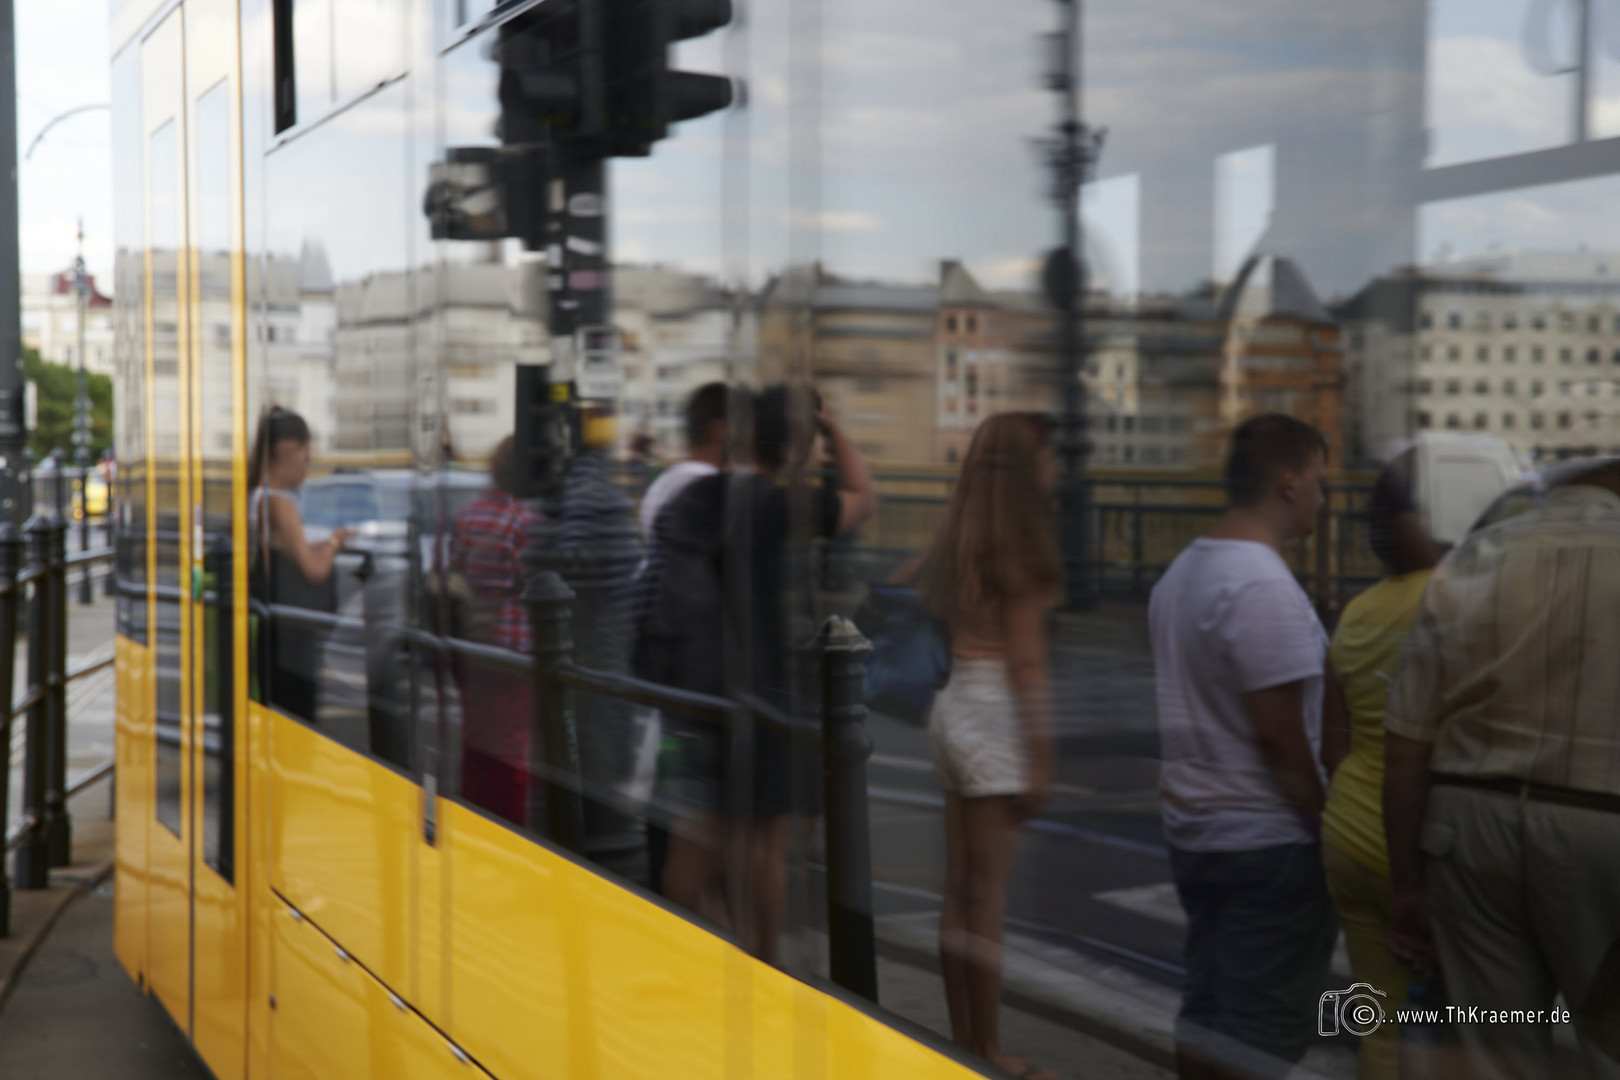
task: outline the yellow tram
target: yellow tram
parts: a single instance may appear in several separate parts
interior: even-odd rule
[[[317,493],[351,482],[374,487],[342,496],[386,502],[396,480],[444,492],[467,486],[447,463],[484,460],[510,420],[510,373],[546,348],[545,321],[531,300],[543,263],[519,243],[434,236],[422,196],[447,147],[492,140],[502,27],[537,4],[433,0],[113,0],[112,65],[117,247],[117,415],[119,555],[116,951],[131,977],[159,1000],[217,1077],[941,1077],[972,1072],[947,1050],[900,1031],[877,1006],[763,963],[641,888],[467,802],[430,760],[443,710],[432,704],[427,666],[408,678],[405,750],[389,758],[366,739],[366,673],[356,706],[333,680],[318,718],[264,705],[252,656],[249,460],[254,421],[270,404],[299,409],[311,422]],[[386,537],[399,516],[373,510],[370,536]],[[305,525],[320,525],[306,489]]]

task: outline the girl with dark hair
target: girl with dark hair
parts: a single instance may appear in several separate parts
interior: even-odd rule
[[[1009,879],[1023,823],[1040,809],[1050,792],[1054,753],[1050,724],[1046,615],[1059,596],[1060,572],[1050,507],[1056,466],[1046,421],[1034,414],[1004,413],[986,418],[974,435],[944,519],[920,565],[920,592],[927,609],[949,627],[953,656],[951,678],[935,699],[928,726],[937,774],[946,793],[947,882],[940,924],[940,953],[953,1036],[957,1044],[1019,1077],[1046,1078],[1052,1074],[1002,1053],[998,1032],[1003,922]]]
[[[315,544],[307,543],[296,494],[308,472],[310,437],[308,425],[296,412],[275,406],[262,415],[248,464],[251,595],[259,602],[330,612],[337,608],[333,564],[350,533],[337,528],[328,539]],[[272,618],[261,626],[259,647],[264,701],[304,720],[316,720],[316,673],[322,636],[304,627],[278,626]]]

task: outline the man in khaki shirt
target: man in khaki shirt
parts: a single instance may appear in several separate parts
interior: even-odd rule
[[[1620,1077],[1613,1020],[1619,983],[1612,958],[1620,948],[1620,461],[1609,460],[1550,492],[1539,507],[1470,536],[1434,571],[1389,697],[1384,805],[1394,890],[1389,943],[1394,954],[1428,977],[1438,971],[1456,1023],[1468,1077],[1550,1076],[1555,996],[1572,1010],[1587,1077]]]

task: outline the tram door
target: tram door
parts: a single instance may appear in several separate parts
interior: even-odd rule
[[[142,44],[143,119],[146,142],[148,238],[148,343],[154,471],[157,703],[155,758],[157,826],[150,830],[149,981],[220,1080],[243,1075],[246,972],[245,874],[235,858],[242,824],[237,793],[246,785],[238,758],[245,620],[236,603],[243,576],[236,553],[246,546],[237,493],[245,484],[241,392],[243,301],[239,258],[241,229],[235,5],[227,0],[191,0],[168,16]]]

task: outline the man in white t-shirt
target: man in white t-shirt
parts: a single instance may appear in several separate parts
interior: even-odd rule
[[[1153,591],[1149,611],[1161,739],[1160,798],[1175,884],[1188,918],[1185,989],[1177,1030],[1177,1067],[1181,1077],[1284,1075],[1311,1041],[1337,928],[1320,861],[1319,830],[1326,785],[1319,754],[1326,633],[1280,552],[1281,545],[1309,534],[1322,505],[1327,446],[1320,433],[1302,421],[1276,414],[1252,418],[1235,431],[1227,466],[1229,505],[1215,527],[1180,554]]]
[[[727,435],[727,407],[729,388],[723,382],[712,382],[699,387],[688,400],[686,414],[687,458],[662,471],[644,493],[638,515],[638,522],[644,543],[650,544],[653,537],[653,527],[661,510],[693,480],[717,473],[725,460]]]

